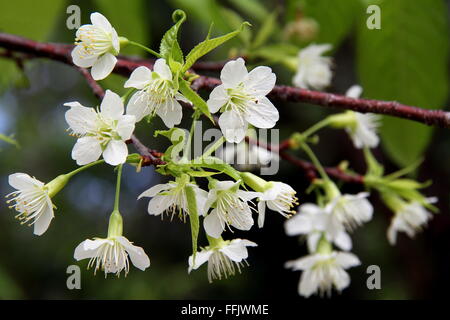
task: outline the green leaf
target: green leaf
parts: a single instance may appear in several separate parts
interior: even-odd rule
[[[196,168],[207,168],[218,171],[222,172],[226,174],[236,180],[241,180],[240,172],[235,169],[231,166],[222,160],[216,157],[209,156],[207,157],[203,157],[197,158],[190,162],[188,166]]]
[[[172,16],[175,23],[164,35],[161,41],[160,48],[160,54],[168,61],[172,59],[181,63],[183,63],[183,55],[178,42],[178,32],[181,25],[186,19],[186,14],[181,10],[175,10]]]
[[[189,82],[185,81],[186,80],[182,80],[179,82],[180,86],[179,89],[182,94],[189,100],[193,103],[194,107],[197,108],[204,114],[214,123],[214,120],[205,101],[194,91],[192,89],[190,86]]]
[[[426,0],[418,0],[414,1],[402,0],[388,1],[376,1],[381,9],[381,30],[369,30],[366,25],[365,6],[358,26],[357,61],[359,74],[364,91],[366,97],[383,100],[394,100],[406,104],[428,108],[437,109],[442,107],[448,95],[449,84],[448,73],[449,41],[449,29],[445,3],[441,0],[430,1]],[[392,160],[401,166],[405,166],[417,160],[428,146],[432,133],[432,128],[413,122],[385,116],[381,130],[383,141],[382,145]]]
[[[196,196],[194,189],[192,186],[187,185],[185,188],[188,207],[189,213],[189,217],[191,229],[192,244],[193,254],[193,258],[194,260],[197,250],[197,246],[199,230],[199,217],[197,205]]]
[[[245,21],[238,13],[227,8],[221,8],[222,15],[224,20],[226,21],[229,26],[231,30],[235,30],[239,28]],[[250,29],[243,29],[238,35],[238,37],[242,42],[245,46],[249,46],[252,35]]]
[[[135,42],[140,43],[145,45],[150,43],[150,19],[148,19],[148,12],[146,6],[146,1],[142,0],[135,0],[131,1],[127,0],[115,0],[113,6],[110,0],[95,0],[95,4],[101,13],[105,15],[121,37],[123,36]],[[134,54],[141,53],[142,50],[132,45],[124,47],[124,52]]]
[[[168,138],[173,143],[165,152],[163,156],[164,160],[174,160],[178,158],[180,153],[184,147],[186,137],[186,133],[183,129],[177,128],[172,128],[168,130],[158,130],[154,132],[154,136],[162,135]]]
[[[269,13],[261,2],[260,0],[244,0],[246,1],[238,0],[229,0],[235,7],[244,13],[248,16],[257,20],[262,23],[267,19],[268,19]]]
[[[0,141],[3,141],[9,144],[16,146],[16,148],[19,148],[20,146],[18,142],[13,138],[11,136],[7,136],[3,134],[0,133]]]
[[[258,33],[256,35],[254,42],[252,43],[252,47],[255,48],[259,47],[266,43],[266,42],[269,38],[274,32],[277,28],[277,22],[278,12],[275,11],[271,14],[263,21]]]
[[[40,41],[48,40],[58,17],[65,11],[63,7],[66,2],[65,0],[43,0],[37,5],[24,0],[19,0],[15,1],[2,1],[0,12],[0,31],[10,33]],[[7,59],[0,58],[0,91],[13,84],[21,79],[21,71],[17,66],[15,62]]]
[[[320,43],[329,43],[333,45],[333,47],[337,47],[348,34],[350,32],[356,17],[359,0],[341,0],[337,1],[321,0],[291,0],[288,4],[288,20],[295,20],[297,13],[301,13],[302,16],[313,18],[320,26],[317,37],[313,42]]]
[[[222,36],[211,39],[207,39],[200,43],[192,49],[189,53],[186,58],[186,62],[182,70],[183,73],[188,70],[198,59],[211,51],[222,44],[231,39],[237,35],[243,30],[246,25],[251,25],[247,22],[243,22],[240,27],[240,28],[234,31]]]
[[[193,177],[209,177],[217,174],[221,174],[223,172],[217,172],[199,171],[189,171],[188,174]]]

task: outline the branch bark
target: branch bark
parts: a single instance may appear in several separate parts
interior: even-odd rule
[[[385,101],[362,99],[355,99],[340,95],[297,88],[286,86],[276,86],[270,94],[270,98],[278,101],[301,102],[309,103],[317,105],[355,111],[365,113],[367,112],[393,116],[418,122],[428,125],[446,128],[450,128],[450,112],[439,110],[430,110],[412,106],[404,105],[394,101]],[[73,45],[50,43],[42,43],[20,37],[12,34],[0,33],[0,46],[11,52],[26,54],[27,58],[40,57],[60,61],[72,66],[72,60],[70,55]],[[152,68],[153,64],[153,60],[135,59],[119,56],[114,72],[128,77],[134,69],[142,65]],[[220,80],[216,78],[203,76],[199,76],[193,83],[193,88],[197,90],[203,89],[211,90],[216,86],[220,84]],[[198,64],[199,68],[204,70],[208,67],[207,63],[203,62]],[[214,64],[214,66],[222,65],[221,63]],[[194,65],[193,70],[197,69]]]

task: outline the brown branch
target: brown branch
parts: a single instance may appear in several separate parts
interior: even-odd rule
[[[364,113],[369,112],[393,116],[418,122],[428,125],[432,125],[446,128],[450,128],[450,112],[446,112],[441,110],[430,110],[401,104],[397,102],[383,101],[363,99],[356,99],[334,94],[326,93],[285,86],[275,86],[270,95],[271,99],[282,101],[310,103],[323,106],[356,111]],[[0,46],[10,51],[18,52],[37,57],[48,58],[66,63],[72,66],[72,61],[70,53],[73,46],[69,45],[48,43],[42,43],[5,33],[0,33]],[[132,71],[139,66],[144,65],[152,68],[153,60],[134,59],[120,56],[116,65],[114,72],[128,77]],[[216,86],[220,84],[220,80],[212,77],[199,76],[193,83],[193,88],[197,90],[204,89],[211,90]],[[201,63],[199,67],[201,70]]]

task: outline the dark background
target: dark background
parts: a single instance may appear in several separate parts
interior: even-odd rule
[[[296,239],[285,236],[282,216],[268,212],[264,229],[253,228],[250,232],[229,234],[227,238],[242,237],[258,243],[258,248],[250,248],[249,267],[231,279],[207,283],[206,266],[187,275],[187,259],[191,252],[190,225],[147,215],[147,200],[136,201],[136,197],[149,186],[166,181],[150,166],[137,173],[131,165],[124,168],[121,210],[124,217],[124,234],[136,244],[143,247],[150,257],[152,265],[145,273],[133,267],[126,278],[104,277],[86,269],[87,261],[76,262],[73,258],[74,248],[86,238],[106,235],[108,217],[112,209],[115,179],[112,166],[97,166],[74,177],[70,183],[54,200],[57,206],[56,217],[48,231],[41,237],[33,236],[31,228],[19,225],[4,202],[0,202],[0,299],[247,299],[258,298],[281,299],[298,298],[297,287],[300,273],[283,269],[284,262],[307,254],[305,246]],[[435,216],[427,228],[413,240],[401,235],[396,247],[389,246],[385,235],[392,214],[379,201],[375,193],[371,198],[375,211],[374,219],[353,233],[354,253],[360,257],[362,265],[349,271],[353,282],[341,295],[333,294],[333,299],[401,299],[443,297],[448,296],[450,261],[449,177],[450,137],[447,129],[436,129],[423,152],[424,162],[415,176],[421,181],[432,179],[433,185],[423,191],[429,196],[438,196],[440,213]],[[79,72],[68,66],[45,60],[27,62],[24,68],[25,76],[15,70],[13,84],[3,79],[0,101],[0,133],[14,134],[21,148],[0,142],[0,194],[12,192],[6,177],[13,172],[25,172],[47,182],[57,175],[74,169],[76,165],[69,155],[75,140],[67,134],[63,103],[76,100],[85,105],[95,105],[97,101]],[[0,6],[2,31],[20,34],[40,40],[71,43],[75,32],[65,27],[65,9],[69,3],[81,6],[83,24],[89,21],[89,13],[97,10],[105,14],[119,33],[157,49],[161,37],[171,24],[171,12],[185,1],[118,1],[108,9],[115,17],[103,10],[102,1],[42,2],[42,7],[55,8],[40,13],[34,1],[16,1],[9,4],[2,0]],[[363,78],[357,69],[357,46],[355,33],[350,33],[335,41],[336,49],[332,54],[335,62],[335,74],[330,92],[343,93],[350,86]],[[216,34],[227,32],[223,16],[211,16],[210,3],[239,12],[234,1],[198,1],[206,4],[203,19],[199,18],[197,11],[187,6],[188,21],[182,27],[180,42],[185,52],[204,38],[211,20],[215,20]],[[345,132],[325,130],[316,149],[324,165],[335,165],[345,158],[357,172],[364,173],[365,167],[361,152],[354,149]],[[281,119],[277,125],[283,139],[293,132],[303,130],[333,111],[322,107],[299,104],[277,104]],[[302,172],[288,163],[282,162],[276,180],[287,182],[297,190],[301,204],[313,200],[304,191],[309,185]],[[302,12],[289,1],[260,1],[266,10],[279,10],[279,28],[283,27]],[[159,119],[150,126],[140,123],[136,133],[147,145],[164,151],[166,140],[153,138],[153,130],[164,128]],[[66,268],[74,263],[82,268],[82,290],[67,290],[66,285]],[[366,267],[374,264],[381,267],[381,290],[368,290],[366,286]],[[402,166],[391,151],[382,147],[374,152],[390,173]],[[206,57],[212,60],[224,60],[243,45],[237,40]],[[290,84],[292,73],[280,64],[273,64],[279,84]],[[54,20],[47,35],[38,35],[19,29],[47,24],[49,20]],[[103,81],[102,85],[120,92],[123,79],[115,75],[112,80]],[[303,46],[293,40],[282,40],[281,31],[273,34],[270,42],[284,41]],[[414,129],[403,139],[420,142],[423,137],[414,135]],[[352,193],[362,191],[359,186],[343,186],[344,191]],[[257,30],[261,27],[249,14],[243,15]],[[425,76],[437,87],[442,86],[430,72]],[[373,94],[376,90],[372,88],[370,97],[384,99],[386,93]],[[184,110],[184,128],[188,123],[190,111]],[[428,37],[441,41],[440,35],[429,33]],[[404,120],[397,123],[398,128],[406,127],[408,122]],[[13,15],[17,24],[5,24]],[[329,0],[329,11],[338,2]],[[207,243],[201,234],[200,246]],[[366,16],[364,11],[358,11],[362,19]],[[9,67],[0,64],[6,74]],[[444,37],[445,48],[448,44],[448,36]],[[129,49],[130,54],[143,53]],[[448,71],[445,84],[448,92]],[[393,138],[386,133],[382,139]]]

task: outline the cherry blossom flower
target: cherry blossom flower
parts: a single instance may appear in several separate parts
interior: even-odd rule
[[[333,287],[339,292],[346,288],[350,283],[350,278],[348,274],[345,270],[346,269],[360,265],[360,260],[353,253],[332,251],[328,253],[314,253],[296,260],[287,262],[285,266],[295,271],[302,270],[303,272],[299,283],[298,290],[299,294],[305,297],[308,297],[317,292],[321,295],[325,293],[331,296],[331,291]]]
[[[193,270],[197,269],[206,262],[208,263],[208,279],[210,283],[215,279],[222,279],[222,276],[226,278],[235,274],[237,269],[239,273],[246,262],[248,255],[247,247],[255,247],[257,244],[248,240],[240,239],[235,239],[230,241],[219,240],[218,243],[213,246],[209,246],[196,253],[195,261],[191,255],[188,260],[189,266],[189,273]]]
[[[15,217],[24,224],[34,225],[34,235],[42,235],[47,230],[54,216],[54,205],[51,200],[68,182],[70,175],[61,175],[46,184],[24,173],[16,173],[9,175],[8,182],[16,191],[12,192],[5,197],[13,197],[6,202],[8,203],[15,202],[9,207],[14,209],[19,213]]]
[[[332,77],[332,73],[331,68],[332,62],[331,58],[321,56],[333,47],[329,44],[322,44],[320,45],[312,44],[307,47],[299,51],[298,56],[297,72],[293,78],[293,84],[298,87],[308,89],[308,88],[313,89],[321,90],[330,85]]]
[[[397,239],[397,232],[405,232],[408,236],[412,238],[426,226],[428,222],[432,217],[432,215],[423,205],[418,202],[412,202],[408,203],[405,203],[400,209],[396,211],[387,232],[387,236],[390,244],[395,246]],[[436,201],[433,197],[431,201],[430,199],[430,203]]]
[[[150,262],[149,258],[141,247],[135,246],[126,238],[122,236],[113,236],[104,239],[96,238],[93,240],[87,239],[80,243],[76,248],[74,253],[74,257],[77,261],[89,258],[88,268],[94,267],[94,273],[96,273],[99,268],[104,272],[106,277],[108,273],[115,273],[118,277],[123,270],[127,276],[129,269],[129,257],[134,266],[143,271],[150,266]]]
[[[92,77],[96,80],[101,80],[105,78],[111,73],[115,66],[120,48],[120,42],[116,31],[102,14],[95,12],[90,17],[92,24],[83,25],[77,30],[75,42],[76,45],[71,54],[74,64],[80,67],[85,68],[92,67],[91,71]]]
[[[205,213],[212,205],[213,207],[212,211],[204,218],[204,227],[207,234],[214,238],[219,238],[220,236],[227,226],[232,226],[240,230],[248,230],[253,226],[252,209],[247,202],[261,195],[259,193],[239,190],[240,181],[235,182],[231,181],[217,181],[214,187],[209,190],[208,197],[205,207]]]
[[[165,59],[157,59],[154,65],[153,72],[145,66],[138,67],[132,73],[130,77],[125,83],[125,88],[136,88],[138,90],[131,98],[127,106],[127,113],[135,116],[138,122],[147,115],[153,115],[157,114],[163,121],[166,126],[171,128],[180,123],[182,118],[182,107],[177,100],[179,100],[190,103],[183,95],[177,92],[170,68],[166,63]]]
[[[122,100],[118,95],[108,89],[100,106],[100,111],[90,108],[82,106],[79,102],[70,102],[63,105],[71,107],[65,114],[66,120],[72,130],[72,134],[79,137],[72,151],[72,158],[76,161],[78,165],[84,165],[97,160],[102,154],[105,161],[112,165],[117,165],[125,162],[128,155],[128,150],[125,141],[130,139],[135,127],[135,117],[131,115],[124,115],[124,106]]]
[[[270,209],[281,214],[282,215],[287,218],[296,212],[291,209],[298,204],[295,190],[287,184],[280,182],[272,181],[267,183],[267,187],[268,186],[259,198],[258,207],[259,216],[258,219],[258,225],[260,228],[264,226],[266,204],[269,209]]]
[[[342,225],[332,218],[331,210],[331,206],[327,206],[323,208],[311,203],[305,203],[298,208],[298,213],[285,222],[285,231],[288,236],[294,236],[305,235],[307,238],[307,244],[310,252],[315,252],[320,238],[323,236],[329,241],[333,243],[341,249],[347,251],[352,249],[352,240]]]
[[[276,76],[269,67],[264,66],[260,66],[248,72],[243,59],[239,59],[227,62],[223,68],[220,77],[222,84],[213,89],[207,102],[210,112],[215,113],[219,111],[222,113],[219,118],[219,125],[226,140],[231,143],[238,143],[243,140],[249,123],[258,128],[270,128],[274,127],[279,118],[279,112],[266,96],[274,87],[276,80]]]
[[[165,212],[173,217],[173,216],[177,214],[184,220],[189,213],[186,191],[186,185],[192,187],[195,193],[197,203],[198,215],[204,215],[204,209],[208,194],[208,193],[194,184],[181,182],[178,180],[176,181],[172,181],[168,183],[155,185],[139,195],[138,199],[145,197],[152,197],[148,205],[148,214],[157,216]]]

